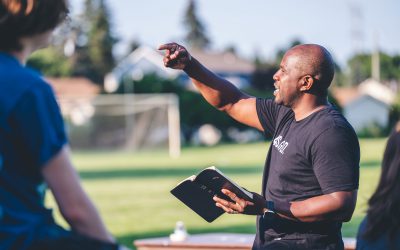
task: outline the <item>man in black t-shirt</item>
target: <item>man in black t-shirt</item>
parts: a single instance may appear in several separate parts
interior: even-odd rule
[[[257,235],[252,249],[344,249],[340,231],[342,222],[350,220],[355,207],[359,176],[359,160],[360,156],[358,140],[353,129],[343,116],[327,101],[327,90],[333,78],[334,72],[334,63],[328,51],[321,46],[313,44],[298,45],[292,48],[284,55],[279,69],[274,76],[275,83],[274,100],[260,99],[248,95],[237,89],[234,85],[212,73],[191,56],[185,48],[175,43],[161,45],[159,49],[166,50],[164,61],[165,66],[184,70],[207,101],[216,108],[225,112],[238,121],[258,129],[273,138],[265,164],[263,180],[262,195],[255,194],[254,201],[247,201],[239,198],[228,190],[222,190],[232,201],[214,197],[216,204],[228,213],[235,214],[239,213],[257,215]]]

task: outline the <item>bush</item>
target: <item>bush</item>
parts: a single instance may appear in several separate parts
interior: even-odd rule
[[[387,128],[381,126],[375,122],[372,123],[365,127],[356,134],[361,138],[371,138],[382,137],[387,135]]]

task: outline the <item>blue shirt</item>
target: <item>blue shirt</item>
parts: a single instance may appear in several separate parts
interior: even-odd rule
[[[41,168],[60,151],[66,143],[66,137],[62,117],[51,87],[35,72],[24,67],[13,57],[4,53],[0,53],[0,249],[24,249],[34,240],[36,230],[55,224],[51,210],[44,208],[44,196],[46,188],[41,172]]]
[[[375,241],[365,239],[363,236],[367,227],[368,221],[368,217],[365,217],[363,221],[361,222],[357,236],[357,244],[356,249],[359,250],[381,250],[400,249],[400,231],[398,231],[398,232],[393,241],[393,242],[389,243],[388,233],[386,232],[381,232],[381,235],[378,236],[376,240],[373,240]]]

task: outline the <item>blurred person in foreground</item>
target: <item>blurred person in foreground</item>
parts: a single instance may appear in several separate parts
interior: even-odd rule
[[[376,190],[369,200],[369,207],[366,218],[361,222],[357,238],[357,250],[395,250],[400,249],[400,124],[399,122],[390,136],[389,136],[383,158],[380,180]]]
[[[53,29],[64,20],[68,13],[68,3],[63,0],[0,0],[0,141],[0,249],[42,249],[118,249],[119,247],[104,225],[95,207],[81,186],[78,174],[72,164],[63,122],[53,91],[41,76],[25,67],[28,56],[36,50],[48,46]],[[72,230],[67,230],[55,224],[51,210],[44,207],[44,196],[47,187],[51,190],[62,215]]]
[[[328,51],[321,46],[313,44],[298,45],[286,52],[280,64],[280,68],[273,77],[275,84],[275,100],[258,98],[243,93],[231,83],[215,75],[189,54],[185,48],[175,43],[160,45],[159,49],[166,50],[164,61],[165,66],[177,69],[183,69],[206,100],[212,105],[240,122],[258,129],[268,135],[273,137],[264,167],[262,195],[254,194],[254,201],[247,201],[239,198],[229,190],[223,189],[223,193],[230,197],[231,201],[214,197],[217,206],[232,214],[246,214],[258,216],[257,234],[252,249],[344,249],[341,233],[342,222],[350,220],[355,207],[359,176],[359,160],[360,156],[358,140],[354,130],[346,120],[327,100],[327,90],[334,76],[334,63]]]

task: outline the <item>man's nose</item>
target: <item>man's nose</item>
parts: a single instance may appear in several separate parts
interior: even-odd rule
[[[278,72],[280,71],[276,72],[273,76],[273,80],[278,81],[279,77],[278,79]]]

